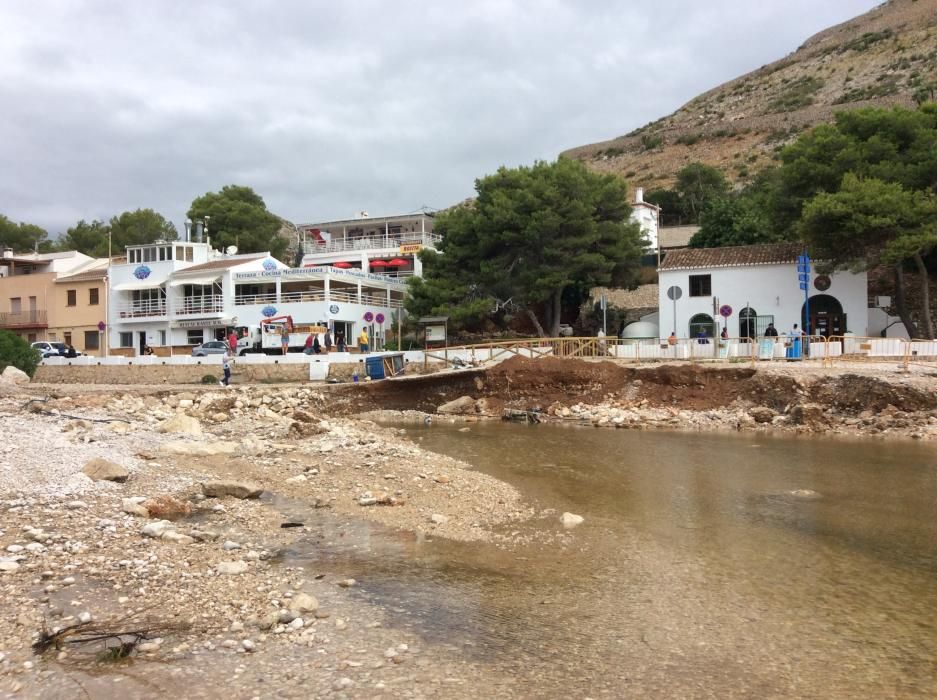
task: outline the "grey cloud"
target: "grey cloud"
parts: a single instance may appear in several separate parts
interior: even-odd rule
[[[190,2],[167,0],[155,3],[41,1],[0,5],[0,160],[0,213],[41,224],[58,233],[80,218],[99,218],[137,207],[154,207],[180,224],[193,197],[230,183],[250,185],[263,195],[272,210],[296,222],[348,216],[364,208],[375,213],[413,210],[421,205],[446,206],[471,195],[474,179],[499,167],[552,158],[564,148],[613,137],[672,111],[699,92],[788,53],[812,33],[872,8],[874,0],[740,2],[665,0],[656,3],[489,0],[461,3],[395,2]]]

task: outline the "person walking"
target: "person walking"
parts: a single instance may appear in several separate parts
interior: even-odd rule
[[[238,339],[236,331],[232,328],[229,334],[227,339],[228,345],[232,355],[236,355],[237,351]]]
[[[280,339],[281,337],[281,346],[282,354],[285,355],[288,353],[289,344],[290,340],[290,334],[288,326],[284,325],[281,330]]]
[[[335,337],[337,352],[344,352],[347,350],[344,333],[343,331],[337,331]]]
[[[324,345],[326,353],[330,353],[333,343],[332,338],[330,330],[326,329],[324,336]]]
[[[304,354],[308,355],[313,354],[314,350],[313,348],[314,340],[316,340],[316,336],[315,333],[310,333],[307,337],[304,344]]]
[[[597,343],[600,356],[601,355],[607,355],[607,347],[606,334],[604,329],[600,328],[597,333]]]
[[[232,356],[227,349],[222,358],[223,379],[218,383],[223,386],[229,386],[231,377],[231,368]]]
[[[363,354],[367,353],[369,350],[369,339],[368,334],[366,328],[362,328],[361,332],[358,338],[359,352]]]

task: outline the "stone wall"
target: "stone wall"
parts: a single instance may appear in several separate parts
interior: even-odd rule
[[[74,365],[58,366],[40,365],[32,381],[47,383],[127,384],[198,384],[206,374],[220,379],[223,374],[220,365],[130,365],[126,366],[90,365],[86,366]],[[259,364],[255,365],[234,363],[232,383],[295,382],[309,381],[309,366],[305,363],[275,364]]]

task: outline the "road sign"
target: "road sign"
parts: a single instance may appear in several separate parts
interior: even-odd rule
[[[798,273],[809,273],[810,271],[810,265],[808,264],[798,264],[797,269]]]
[[[798,275],[799,281],[799,282],[804,283],[809,282],[809,273],[802,273]]]
[[[682,297],[682,289],[677,286],[670,286],[667,291],[667,296],[669,300],[676,301]]]
[[[808,255],[800,255],[797,260],[798,264],[807,265],[809,265],[811,261]]]
[[[106,325],[104,321],[100,321],[97,325],[98,330],[102,332],[106,329]]]
[[[379,324],[383,324],[385,320],[385,317],[383,313],[377,313],[375,317],[375,321]]]
[[[719,309],[719,313],[721,317],[727,318],[731,316],[733,312],[731,305],[722,305]]]
[[[805,282],[800,282],[799,287],[801,290],[806,291],[807,291],[808,287],[808,284]]]

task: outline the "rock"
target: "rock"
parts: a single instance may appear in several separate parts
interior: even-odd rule
[[[339,691],[347,689],[352,687],[356,684],[353,680],[347,677],[343,677],[336,680],[333,684],[333,689]]]
[[[242,574],[248,571],[248,564],[244,561],[240,560],[238,561],[225,561],[218,564],[216,568],[218,574],[225,575],[237,575]]]
[[[356,579],[352,578],[348,578],[338,582],[337,585],[344,588],[348,588],[352,587],[356,585]]]
[[[16,571],[21,567],[17,562],[9,560],[0,560],[0,572],[11,573]]]
[[[156,427],[156,431],[162,433],[178,433],[196,436],[201,436],[203,432],[200,421],[196,418],[183,414],[178,414],[160,423]]]
[[[90,623],[93,618],[90,612],[85,611],[78,614],[78,619],[80,623]]]
[[[13,544],[6,547],[6,551],[12,554],[16,554],[25,550],[24,546],[16,544]]]
[[[584,518],[582,516],[574,514],[565,511],[560,517],[560,521],[566,529],[570,529],[575,527],[584,522]]]
[[[87,508],[88,504],[83,501],[78,500],[66,503],[66,508],[70,510],[82,510]]]
[[[435,513],[430,516],[429,520],[433,523],[438,525],[448,523],[449,519],[446,515]]]
[[[172,496],[166,495],[162,495],[154,498],[148,499],[139,505],[147,511],[148,517],[170,520],[178,519],[192,514],[192,507],[190,503],[182,501]]]
[[[300,592],[292,598],[289,605],[289,609],[294,612],[303,613],[315,612],[318,608],[318,600],[313,596],[303,592]]]
[[[797,489],[788,492],[788,495],[792,497],[804,500],[815,500],[821,498],[821,495],[816,491],[809,489]]]
[[[297,617],[289,623],[288,627],[293,630],[297,630],[302,629],[305,623],[304,619],[301,617]]]
[[[239,543],[232,541],[225,541],[222,546],[225,551],[230,551],[240,549],[241,545]]]
[[[255,649],[255,643],[249,639],[245,639],[241,641],[242,648],[247,652],[253,652]]]
[[[776,411],[766,406],[760,406],[750,409],[748,413],[755,421],[757,423],[765,424],[773,421],[774,417],[778,415]]]
[[[30,378],[28,374],[17,368],[11,365],[7,365],[3,371],[1,376],[6,383],[17,384],[26,384],[30,382]]]
[[[441,414],[456,415],[466,415],[475,413],[475,400],[469,396],[463,396],[459,398],[441,405],[437,407],[437,413]]]
[[[179,544],[191,544],[195,541],[193,537],[179,533],[174,530],[167,530],[160,538]]]
[[[141,653],[152,653],[160,650],[161,642],[157,641],[150,641],[141,643],[136,646],[136,650]]]
[[[157,538],[163,537],[164,533],[175,528],[171,522],[164,520],[160,520],[146,524],[141,530],[141,534],[145,536]]]
[[[239,499],[256,498],[260,496],[263,491],[263,487],[257,484],[250,482],[222,481],[214,481],[201,484],[204,496],[218,498],[228,496]]]
[[[142,504],[142,500],[135,498],[128,498],[122,500],[122,510],[127,513],[142,517],[149,517],[149,511]]]
[[[790,418],[792,423],[809,427],[815,427],[824,425],[828,422],[822,405],[811,403],[806,404],[798,404],[792,407],[790,411]]]
[[[82,468],[82,472],[92,479],[98,481],[102,480],[120,483],[126,482],[129,477],[129,471],[122,466],[114,462],[101,458],[97,458],[86,462]]]
[[[239,443],[228,441],[204,442],[169,441],[165,443],[160,447],[160,451],[168,454],[198,456],[229,455],[236,454],[240,451],[240,447]]]

